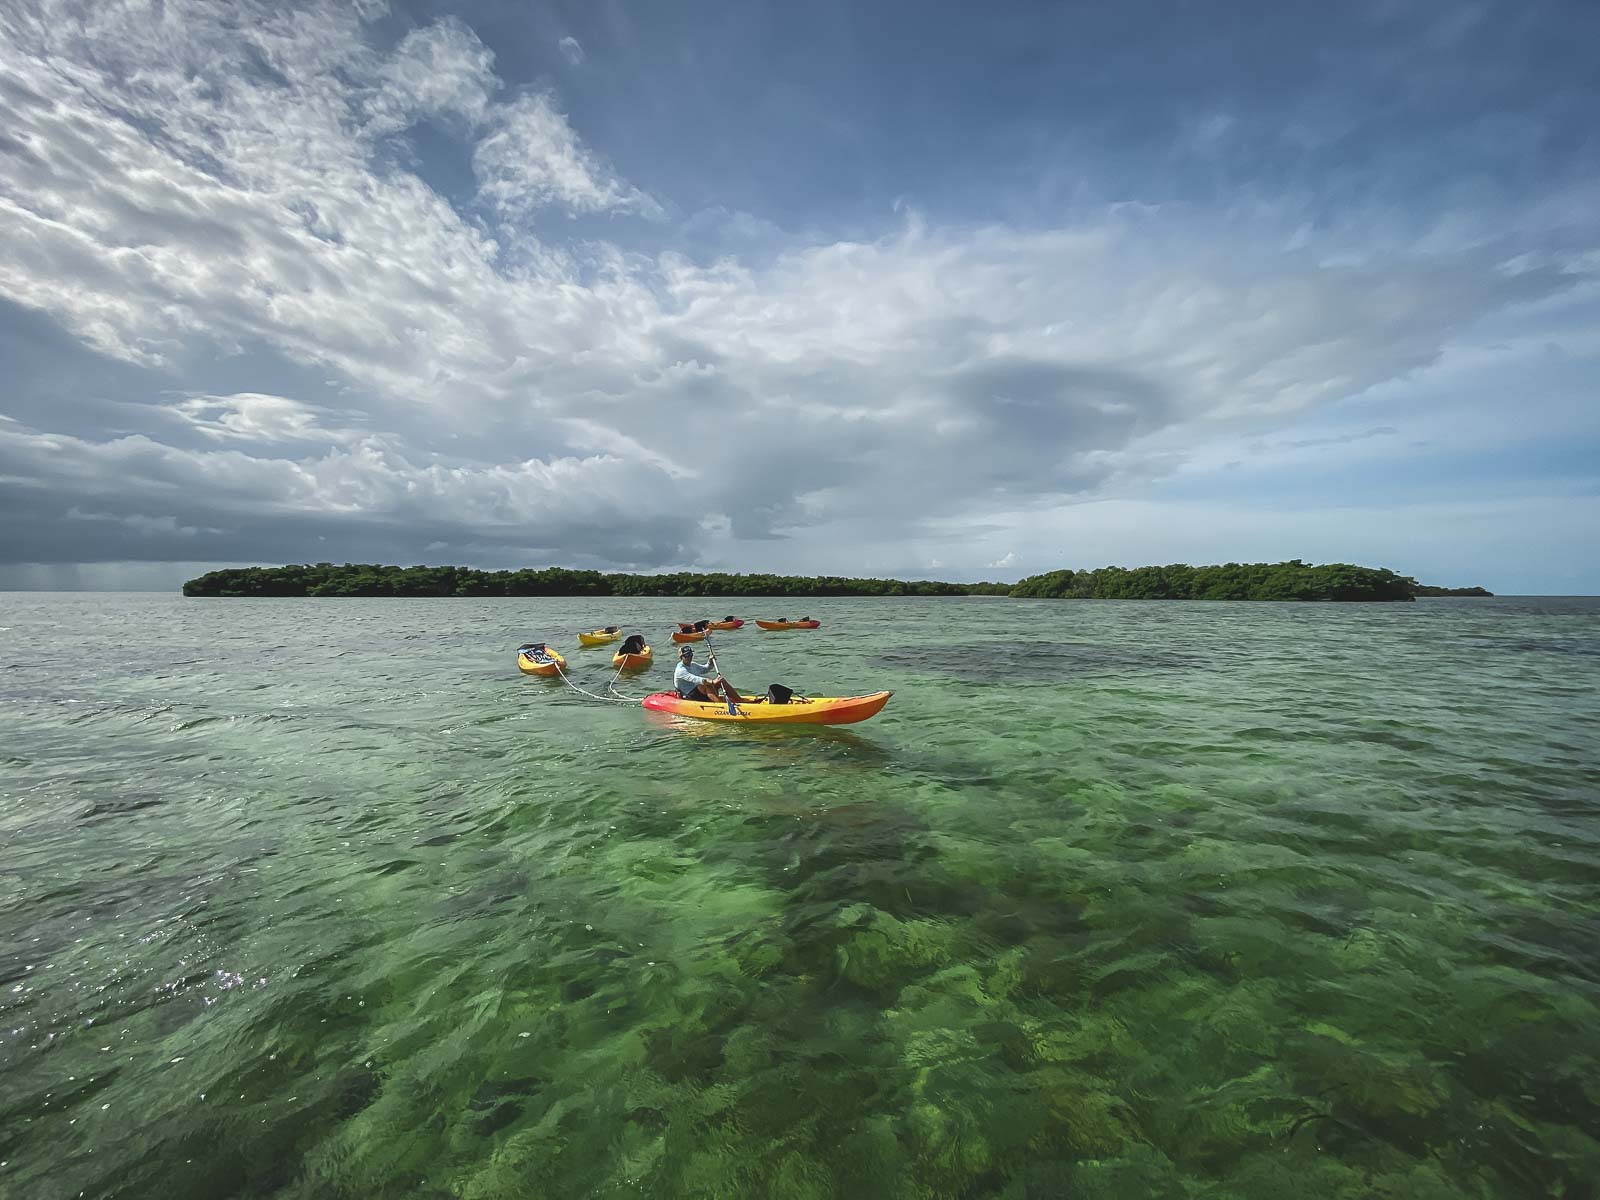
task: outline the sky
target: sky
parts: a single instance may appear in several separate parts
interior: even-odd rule
[[[0,588],[168,588],[213,565],[327,561],[761,571],[1004,580],[1063,567],[1300,559],[1386,566],[1424,581],[1514,593],[1600,594],[1600,3],[1445,0],[1027,3],[501,3],[7,0],[0,16]]]

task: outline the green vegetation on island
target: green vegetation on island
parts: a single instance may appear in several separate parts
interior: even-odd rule
[[[804,597],[1008,595],[1012,585],[1000,583],[963,584],[829,576],[805,577],[755,573],[697,573],[623,574],[552,567],[538,570],[488,571],[452,566],[398,566],[318,563],[313,565],[237,568],[210,572],[182,585],[186,596],[389,596],[412,597],[482,596],[720,596]]]
[[[455,566],[399,566],[330,563],[222,569],[185,582],[185,596],[240,597],[358,596],[373,597],[528,596],[710,596],[729,597],[1008,596],[1017,598],[1314,601],[1409,601],[1420,595],[1491,595],[1480,588],[1449,589],[1424,586],[1387,569],[1338,564],[1312,565],[1294,559],[1283,563],[1228,564],[1198,567],[1180,564],[1134,568],[1108,567],[1083,571],[1061,570],[1025,578],[1016,584],[775,575],[762,573],[700,573],[626,574],[552,567],[537,570],[487,571]]]
[[[1479,586],[1457,588],[1453,588],[1424,585],[1417,585],[1414,589],[1415,596],[1420,597],[1493,597],[1494,593]]]
[[[1184,564],[1132,568],[1108,567],[1090,571],[1061,570],[1022,579],[1009,593],[1016,597],[1040,598],[1301,601],[1410,601],[1416,594],[1416,581],[1383,568],[1372,568],[1341,564],[1310,565],[1298,560],[1273,564],[1261,563],[1195,567]]]

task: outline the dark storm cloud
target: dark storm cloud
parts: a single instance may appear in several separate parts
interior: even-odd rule
[[[1016,358],[994,358],[965,369],[951,381],[951,390],[975,423],[970,439],[999,451],[987,460],[992,482],[1012,487],[1017,480],[1024,492],[1038,491],[1040,482],[1055,477],[1057,490],[1079,491],[1100,481],[1105,473],[1073,464],[1073,456],[1086,450],[1115,449],[1127,445],[1137,433],[1164,427],[1174,416],[1165,388],[1128,370],[1071,365]]]

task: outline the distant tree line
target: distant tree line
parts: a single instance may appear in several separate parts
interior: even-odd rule
[[[1083,571],[1061,570],[1025,578],[1015,585],[744,573],[621,574],[553,567],[537,570],[483,571],[472,568],[329,563],[225,569],[208,573],[183,584],[185,596],[381,596],[404,597],[490,596],[740,596],[759,597],[942,596],[989,595],[1053,599],[1292,600],[1313,601],[1408,601],[1417,596],[1492,595],[1481,588],[1448,589],[1425,586],[1389,570],[1341,564],[1310,565],[1293,559],[1288,562],[1193,567],[1185,564],[1132,568],[1109,567]]]
[[[1280,563],[1235,563],[1198,567],[1182,564],[1133,568],[1109,567],[1085,571],[1061,570],[1022,579],[1010,592],[1015,597],[1044,598],[1303,601],[1410,601],[1416,594],[1416,581],[1386,569],[1340,564],[1309,565],[1298,559]]]
[[[1481,587],[1473,587],[1451,588],[1418,584],[1414,589],[1414,594],[1418,597],[1492,597],[1494,593]]]
[[[755,596],[770,597],[1007,595],[1010,584],[987,583],[969,584],[828,576],[806,577],[768,574],[697,573],[623,574],[552,567],[538,570],[482,571],[473,568],[320,563],[312,565],[236,568],[213,571],[183,584],[185,596],[674,596]]]

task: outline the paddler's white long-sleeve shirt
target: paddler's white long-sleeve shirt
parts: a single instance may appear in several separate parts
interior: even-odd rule
[[[703,684],[707,678],[713,677],[715,673],[710,665],[684,661],[680,659],[674,671],[674,686],[681,697],[687,698],[694,694],[696,688]]]

